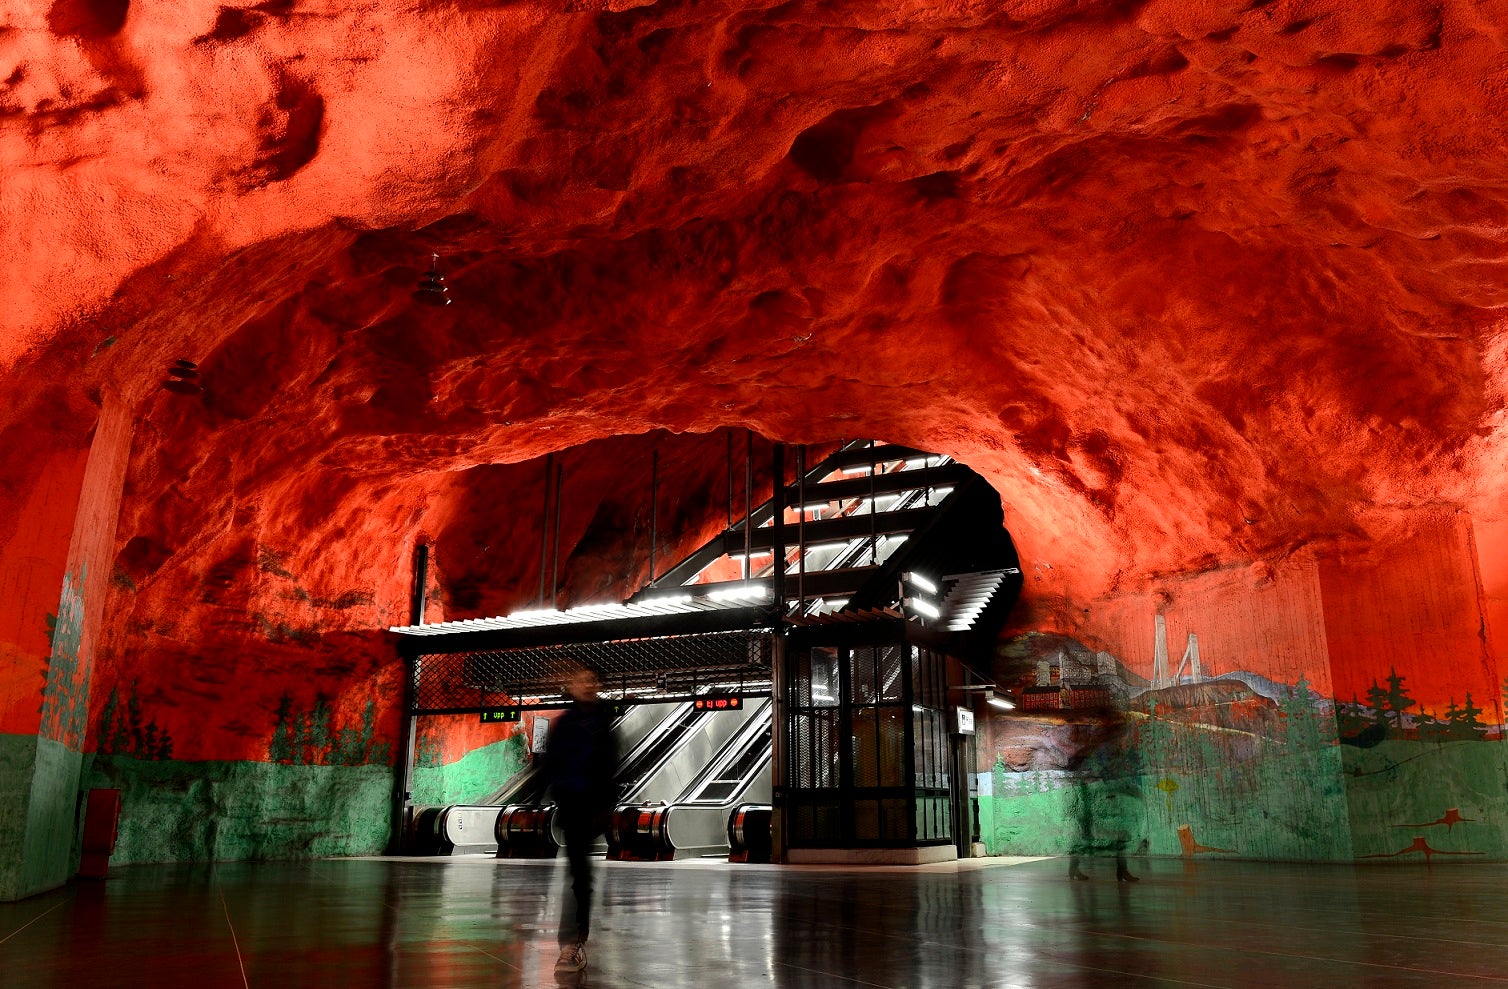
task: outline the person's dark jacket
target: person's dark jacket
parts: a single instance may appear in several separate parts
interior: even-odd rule
[[[543,766],[544,774],[557,802],[588,808],[595,813],[605,813],[610,810],[616,798],[615,772],[618,760],[617,745],[612,726],[612,717],[606,705],[599,702],[591,704],[575,703],[554,720],[547,738]]]

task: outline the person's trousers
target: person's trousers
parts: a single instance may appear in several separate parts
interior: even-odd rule
[[[594,842],[601,831],[597,817],[589,808],[558,803],[556,814],[564,833],[570,877],[570,896],[563,896],[559,941],[562,946],[585,942],[589,936],[592,900],[592,850]]]

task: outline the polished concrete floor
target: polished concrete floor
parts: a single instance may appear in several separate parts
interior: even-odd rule
[[[579,976],[554,974],[562,868],[555,863],[455,860],[358,860],[116,869],[106,882],[77,882],[63,890],[0,907],[0,987],[391,987],[556,986],[641,987],[1010,987],[1165,986],[1358,989],[1508,984],[1508,866],[1307,867],[1214,862],[1132,862],[1143,881],[1117,885],[1111,863],[1093,862],[1090,882],[1069,881],[1062,859],[1007,863],[991,860],[909,869],[861,870],[690,863],[612,863],[598,871],[601,893],[588,970]]]

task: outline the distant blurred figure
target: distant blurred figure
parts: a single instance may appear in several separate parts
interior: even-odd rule
[[[605,832],[616,796],[614,777],[618,760],[611,713],[599,699],[600,681],[596,672],[583,666],[572,671],[562,688],[571,703],[565,712],[553,721],[546,743],[543,767],[556,804],[556,818],[564,832],[571,879],[571,896],[563,898],[560,938],[561,954],[556,968],[580,972],[587,964],[585,945],[589,935],[592,895],[591,854],[596,838]]]
[[[1086,880],[1090,877],[1080,868],[1084,857],[1109,853],[1114,855],[1117,881],[1134,884],[1140,880],[1128,869],[1127,854],[1137,837],[1145,832],[1145,804],[1141,790],[1144,780],[1142,761],[1124,722],[1117,720],[1106,725],[1107,730],[1076,766],[1071,766],[1072,780],[1068,796],[1068,809],[1077,827],[1076,839],[1070,849],[1068,875],[1071,880]]]

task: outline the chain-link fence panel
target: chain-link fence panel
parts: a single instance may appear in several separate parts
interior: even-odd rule
[[[604,698],[618,701],[643,702],[685,699],[709,691],[743,694],[769,692],[774,634],[769,630],[755,629],[673,636],[418,656],[415,664],[414,707],[415,714],[459,713],[503,706],[559,706],[562,682],[581,665],[596,670],[602,681]]]

